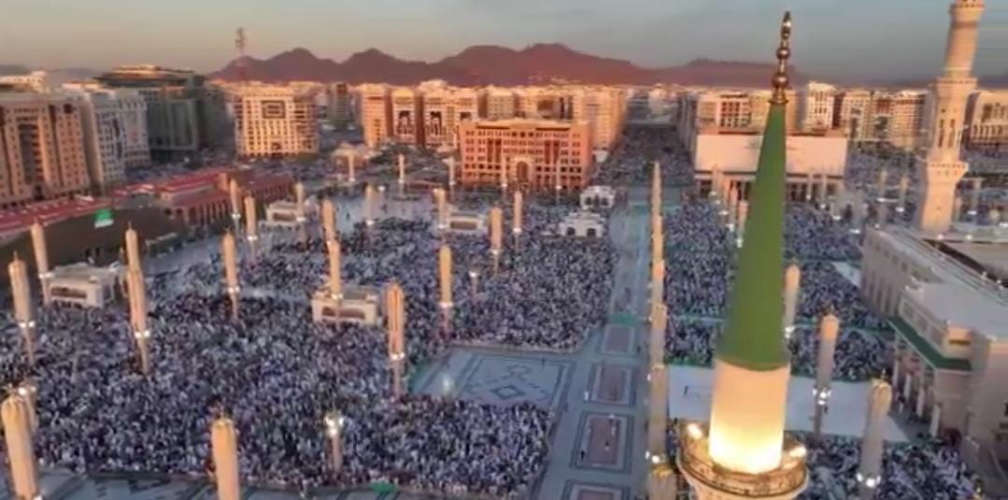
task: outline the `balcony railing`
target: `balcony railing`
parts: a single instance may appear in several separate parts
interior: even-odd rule
[[[791,436],[786,435],[783,444],[783,457],[781,465],[776,469],[760,474],[749,474],[728,470],[714,462],[708,451],[707,426],[696,423],[685,423],[680,425],[677,461],[680,468],[684,473],[719,491],[751,498],[782,496],[791,493],[797,493],[804,489],[807,483],[807,470],[805,464],[804,447]],[[802,450],[797,454],[791,450]]]

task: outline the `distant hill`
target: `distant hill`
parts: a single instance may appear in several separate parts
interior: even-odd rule
[[[624,60],[601,57],[576,51],[562,44],[535,44],[520,50],[491,45],[471,46],[454,55],[432,63],[402,60],[373,48],[354,54],[342,62],[317,57],[305,48],[298,48],[278,54],[268,59],[246,58],[232,61],[219,71],[209,76],[231,81],[241,79],[241,62],[247,79],[271,82],[295,80],[365,82],[381,82],[406,85],[432,79],[442,79],[454,85],[512,85],[560,82],[622,84],[676,83],[685,85],[768,86],[774,64],[698,59],[684,65],[661,68],[644,68]],[[791,78],[800,84],[808,79],[796,71]]]
[[[15,75],[26,74],[31,71],[26,67],[21,65],[11,64],[0,64],[0,76],[11,75]]]

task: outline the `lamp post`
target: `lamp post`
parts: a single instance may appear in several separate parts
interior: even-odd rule
[[[335,475],[341,471],[343,463],[342,436],[344,427],[346,423],[345,417],[338,411],[331,411],[326,414],[324,418],[325,433],[330,442],[330,449],[332,464],[332,468]]]
[[[478,287],[479,271],[472,267],[468,272],[471,281],[472,293],[475,297],[478,291]]]

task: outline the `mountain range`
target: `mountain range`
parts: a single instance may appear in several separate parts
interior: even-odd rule
[[[456,54],[432,63],[402,60],[373,48],[352,55],[342,62],[318,57],[306,49],[298,48],[283,52],[267,59],[247,57],[234,60],[210,76],[226,80],[239,80],[243,76],[248,79],[271,82],[293,80],[364,82],[381,82],[403,85],[415,84],[425,80],[440,79],[455,85],[507,85],[538,84],[554,82],[625,84],[675,83],[687,85],[768,86],[775,65],[770,64],[698,59],[682,65],[659,68],[645,68],[624,60],[601,57],[573,50],[562,44],[535,44],[520,50],[491,45],[471,46]],[[806,76],[792,69],[792,81],[801,83],[807,80]]]
[[[297,80],[333,82],[344,81],[352,83],[373,82],[408,85],[431,79],[442,79],[453,85],[514,85],[559,82],[613,84],[637,84],[670,83],[675,84],[750,87],[767,87],[775,65],[771,63],[760,63],[699,59],[680,65],[657,68],[643,67],[625,60],[597,56],[577,51],[562,44],[534,44],[520,50],[494,45],[475,45],[435,62],[403,60],[373,48],[352,55],[342,62],[316,56],[305,48],[295,48],[265,59],[246,57],[233,60],[208,76],[232,81],[244,78],[269,82]],[[792,66],[791,77],[793,85],[800,85],[813,78],[845,85],[863,85],[875,87],[924,87],[934,80],[929,76],[868,81],[852,81],[798,72]],[[89,78],[101,71],[85,68],[48,69],[54,83]],[[1008,87],[1008,71],[999,75],[982,76],[979,81],[983,87]],[[30,67],[20,64],[0,65],[0,75],[28,73]]]

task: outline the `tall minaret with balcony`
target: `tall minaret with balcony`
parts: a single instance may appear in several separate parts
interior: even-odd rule
[[[735,279],[726,326],[719,340],[715,355],[709,424],[687,423],[679,428],[678,466],[699,500],[735,500],[758,498],[766,500],[790,500],[805,489],[808,480],[804,446],[784,433],[790,365],[789,352],[785,343],[783,324],[784,252],[783,232],[785,219],[787,66],[790,53],[791,17],[786,13],[781,26],[777,70],[772,80],[773,90],[752,191],[745,239],[738,255],[738,271]]]
[[[971,74],[976,50],[978,24],[984,8],[984,0],[955,0],[950,7],[950,21],[943,73],[936,80],[932,88],[933,96],[928,150],[925,158],[918,162],[922,184],[920,204],[915,217],[915,226],[925,234],[938,235],[947,231],[951,225],[956,185],[967,171],[968,165],[960,159],[960,149],[967,99],[976,87],[977,80]]]

